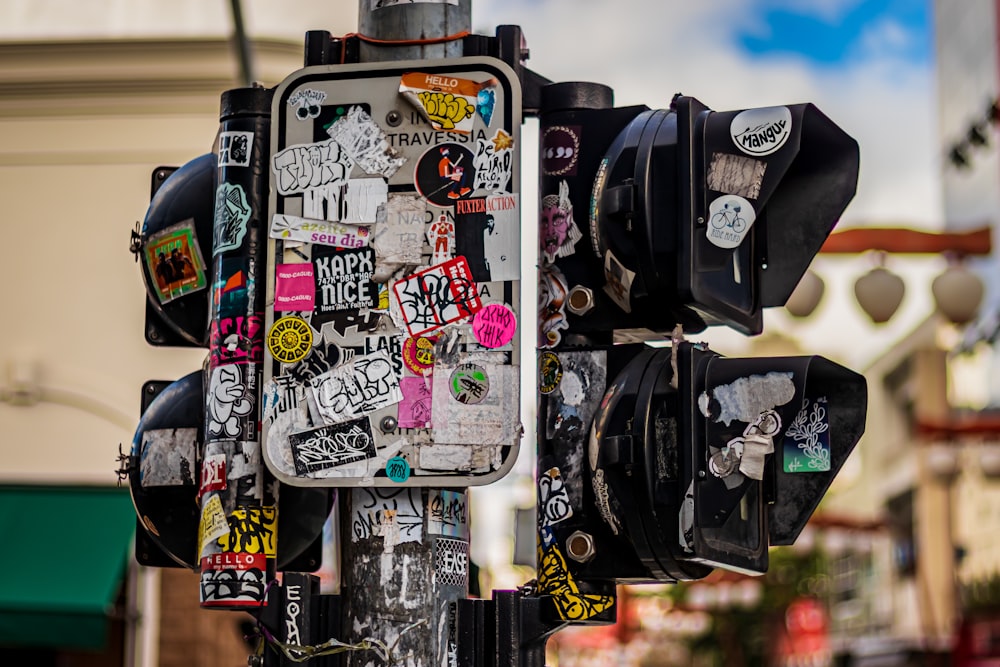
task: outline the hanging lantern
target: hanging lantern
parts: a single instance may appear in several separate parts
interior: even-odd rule
[[[874,323],[879,324],[887,322],[894,314],[900,305],[904,295],[905,287],[903,280],[880,264],[884,261],[884,256],[879,258],[879,265],[857,280],[854,287],[856,299],[861,307]]]
[[[982,299],[984,291],[983,283],[977,274],[971,271],[959,260],[951,260],[947,269],[933,280],[931,288],[937,310],[952,323],[961,325],[972,321],[975,317]]]
[[[812,314],[823,297],[825,290],[825,284],[821,277],[811,270],[807,270],[784,306],[794,317],[805,318]]]

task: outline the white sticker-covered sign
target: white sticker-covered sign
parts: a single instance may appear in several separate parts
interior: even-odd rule
[[[706,229],[707,239],[718,247],[730,249],[739,246],[747,234],[756,217],[755,210],[748,200],[736,195],[724,195],[712,201],[709,206],[709,223]]]
[[[775,152],[785,144],[791,132],[792,118],[790,110],[785,106],[746,109],[735,116],[731,123],[730,130],[733,141],[743,152],[755,156],[765,156]]]

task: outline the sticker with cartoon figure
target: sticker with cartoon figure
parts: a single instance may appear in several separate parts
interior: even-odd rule
[[[238,131],[219,132],[218,167],[245,167],[249,165],[254,136],[254,132]]]
[[[546,263],[553,263],[557,257],[566,257],[574,254],[576,242],[582,238],[582,234],[575,222],[573,216],[573,207],[569,197],[569,189],[566,181],[560,181],[558,194],[551,194],[543,197],[542,202],[541,218],[539,226],[541,256]]]
[[[426,236],[432,249],[431,264],[438,264],[443,263],[451,259],[455,242],[455,225],[448,213],[443,212],[427,227]]]
[[[561,330],[568,328],[568,323],[565,312],[568,290],[565,278],[556,266],[539,267],[538,304],[538,348],[553,348],[561,342]]]
[[[539,356],[539,391],[543,394],[550,394],[558,387],[562,377],[562,367],[558,356],[554,353],[550,351],[544,351]]]
[[[475,178],[475,157],[469,149],[459,143],[446,143],[431,148],[420,157],[415,168],[414,180],[417,190],[425,200],[438,207],[451,207],[458,200],[467,198],[472,195]]]
[[[420,336],[407,338],[403,343],[402,352],[403,361],[407,368],[416,375],[422,376],[430,375],[433,369],[435,356],[434,351],[434,344],[439,336],[432,335],[430,336]]]
[[[485,109],[480,109],[480,92],[496,85],[496,80],[492,79],[485,82],[478,82],[448,75],[413,72],[402,75],[399,92],[418,109],[436,130],[467,134],[472,131],[477,110],[489,126],[489,119],[492,115],[492,104],[488,96],[483,100]]]
[[[745,199],[736,195],[724,195],[712,201],[709,206],[709,223],[706,227],[706,234],[709,241],[720,248],[732,249],[740,245],[754,222],[756,215],[753,206]]]
[[[188,219],[150,236],[143,246],[144,256],[149,274],[153,280],[153,288],[160,303],[166,303],[185,295],[204,289],[207,285],[205,263],[196,239],[193,219]]]

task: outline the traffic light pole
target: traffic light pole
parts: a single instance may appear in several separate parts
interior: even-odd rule
[[[379,644],[386,664],[443,665],[452,664],[456,647],[454,601],[468,596],[468,490],[403,487],[341,489],[339,495],[342,619],[342,641],[359,647],[372,640]],[[457,3],[404,3],[375,10],[369,0],[359,0],[359,51],[359,63],[453,57],[462,55],[462,41],[449,40],[450,36],[469,31],[471,23],[471,0],[461,0]],[[446,568],[436,567],[435,558],[450,558],[454,551],[436,553],[437,538],[424,529],[418,539],[400,539],[399,531],[407,529],[408,518],[443,510],[463,515],[455,540],[464,542],[464,553]],[[375,511],[381,516],[381,534],[355,527],[356,520]],[[371,664],[370,650],[346,652],[344,666]]]

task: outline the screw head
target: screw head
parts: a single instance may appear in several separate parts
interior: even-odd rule
[[[403,117],[401,113],[397,110],[394,109],[389,111],[386,115],[385,120],[386,124],[392,127],[398,127],[402,123]]]

